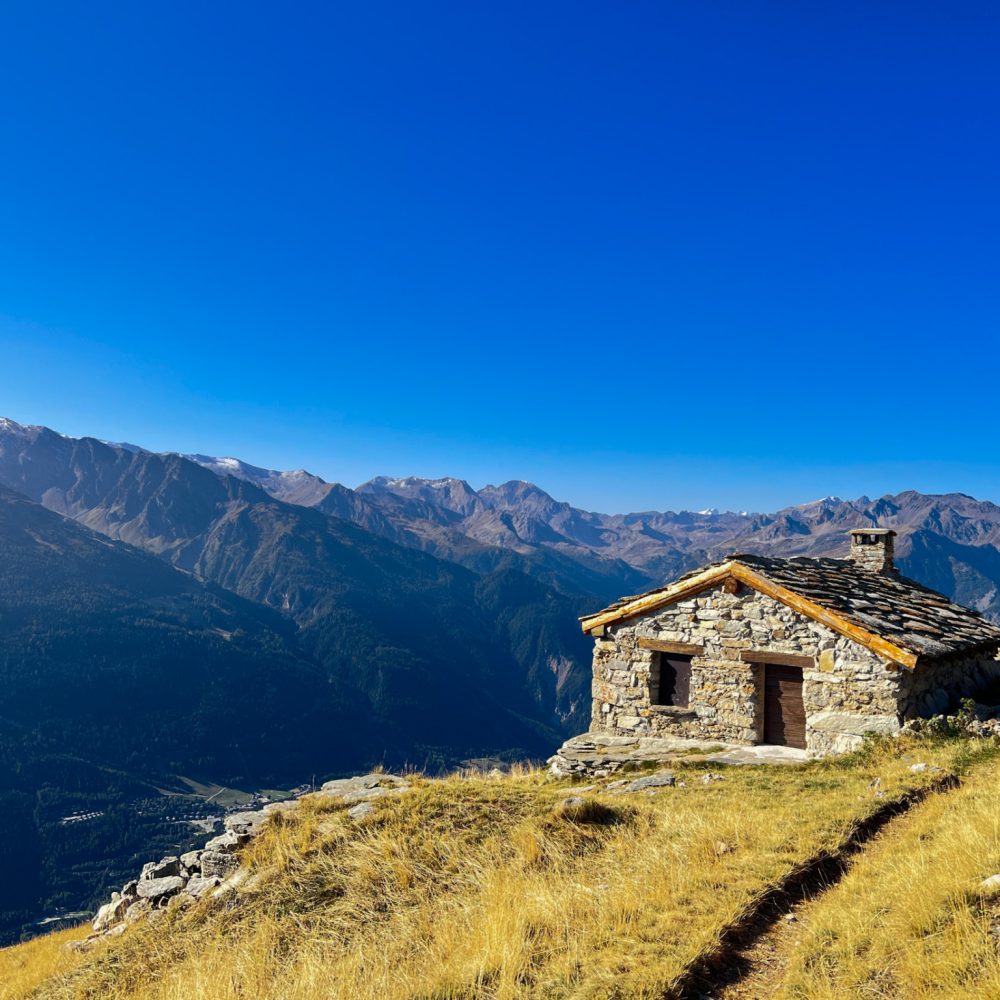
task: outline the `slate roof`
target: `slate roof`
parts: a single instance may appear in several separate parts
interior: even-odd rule
[[[1000,628],[985,619],[977,612],[954,603],[941,594],[903,576],[878,573],[863,569],[850,560],[805,557],[777,558],[746,554],[738,554],[700,568],[679,578],[677,584],[731,562],[738,562],[772,582],[808,599],[863,629],[921,657],[931,658],[1000,646]],[[645,594],[619,599],[601,613],[617,610],[640,598],[653,595],[665,588],[658,588]]]

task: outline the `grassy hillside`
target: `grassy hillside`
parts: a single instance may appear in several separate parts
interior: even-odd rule
[[[982,879],[1000,871],[1000,772],[990,767],[969,773],[958,791],[932,799],[894,825],[858,862],[841,883],[801,913],[803,929],[780,985],[781,998],[828,1000],[844,996],[956,997],[1000,997],[1000,895],[980,890]]]
[[[583,806],[564,803],[573,786],[533,771],[505,776],[417,780],[411,793],[377,801],[373,817],[354,825],[339,800],[306,799],[298,812],[278,817],[245,853],[250,879],[227,895],[182,909],[173,907],[82,954],[64,947],[72,931],[0,952],[0,1000],[110,998],[137,1000],[374,998],[633,998],[693,994],[732,944],[734,927],[771,933],[759,905],[821,858],[830,859],[866,830],[865,820],[878,813],[888,824],[859,848],[843,880],[800,910],[794,948],[774,963],[766,992],[744,994],[732,984],[717,996],[855,997],[866,983],[881,997],[997,995],[1000,965],[992,932],[994,905],[977,885],[1000,866],[999,782],[991,748],[903,743],[841,761],[727,770],[719,781],[696,763],[675,768],[679,786],[648,792],[616,792],[609,778],[583,794]],[[944,771],[909,769],[916,760],[963,772],[959,789],[941,788]],[[973,982],[993,985],[984,992],[961,992]]]

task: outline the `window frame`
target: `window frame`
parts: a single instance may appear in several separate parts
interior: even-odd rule
[[[689,709],[691,700],[691,684],[694,654],[674,652],[662,650],[655,652],[650,672],[649,689],[650,706],[656,708]],[[677,698],[677,671],[671,660],[684,663],[686,667],[686,699],[681,703]],[[663,667],[666,662],[673,672],[672,693],[672,701],[663,701]]]

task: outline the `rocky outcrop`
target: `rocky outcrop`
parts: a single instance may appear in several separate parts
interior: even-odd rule
[[[247,873],[241,865],[240,851],[263,831],[273,815],[299,809],[301,798],[267,804],[260,810],[231,813],[223,819],[224,832],[206,842],[203,848],[178,856],[169,856],[143,866],[138,878],[129,882],[97,911],[92,924],[93,934],[73,946],[85,948],[99,937],[120,934],[134,921],[162,910],[177,896],[186,897],[189,903],[224,892],[242,882]],[[312,796],[339,800],[348,807],[347,814],[356,823],[374,814],[373,801],[383,797],[403,794],[412,787],[406,778],[391,774],[372,773],[328,782]]]

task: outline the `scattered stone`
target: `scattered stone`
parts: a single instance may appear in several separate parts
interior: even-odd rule
[[[125,916],[125,923],[132,923],[150,912],[152,908],[151,902],[147,899],[139,899],[129,907]]]
[[[197,876],[190,879],[184,891],[189,895],[196,898],[200,898],[204,895],[218,886],[221,881],[218,877],[203,877]]]
[[[239,833],[233,830],[227,830],[226,832],[208,841],[205,846],[204,852],[226,853],[232,853],[249,843],[252,835],[248,833]]]
[[[245,868],[238,868],[226,879],[212,891],[212,896],[217,897],[221,896],[237,888],[245,882],[246,882],[249,876],[249,871]]]
[[[83,949],[102,936],[122,933],[127,925],[143,917],[154,919],[160,917],[170,900],[177,900],[175,906],[193,905],[194,900],[230,891],[249,881],[249,870],[240,866],[238,852],[260,833],[269,817],[277,813],[297,809],[300,800],[289,799],[266,804],[261,810],[248,810],[230,814],[223,819],[224,832],[208,841],[203,849],[188,852],[179,857],[172,856],[144,865],[139,879],[128,882],[119,893],[112,894],[111,900],[100,908],[94,918],[94,934],[85,941],[73,943]],[[374,812],[371,800],[404,792],[412,786],[407,779],[393,774],[371,773],[325,783],[319,795],[335,796],[353,804],[347,814],[355,821],[363,820]]]
[[[981,881],[980,889],[991,894],[1000,892],[1000,874],[995,874]]]
[[[676,783],[675,776],[671,773],[665,772],[655,774],[641,777],[630,782],[624,790],[627,792],[635,792],[664,787],[673,787]]]
[[[196,874],[200,872],[201,866],[200,862],[202,851],[196,850],[181,855],[180,860],[183,868],[187,870],[189,874]]]
[[[913,765],[908,769],[914,773],[943,773],[944,769],[939,766],[922,763],[920,764]]]
[[[563,809],[574,809],[583,806],[586,801],[582,796],[571,796],[566,798],[559,803],[559,807]]]
[[[723,841],[717,841],[715,847],[716,854],[721,855],[730,853],[734,850],[733,846]]]
[[[179,876],[181,872],[181,862],[179,858],[175,856],[169,856],[156,863],[148,863],[143,866],[139,880],[154,880],[167,877]]]
[[[158,900],[171,896],[182,890],[186,884],[186,880],[178,875],[165,877],[139,880],[137,890],[138,895],[141,899]]]
[[[797,921],[797,916],[793,913],[787,913],[783,919],[788,923],[793,923]]]
[[[201,857],[201,875],[205,878],[214,878],[225,879],[239,867],[239,861],[231,851],[215,851],[205,850]]]
[[[704,784],[709,784],[713,782],[725,780],[724,775],[712,772],[710,772],[703,775],[699,780]]]
[[[370,802],[365,801],[359,803],[348,809],[347,814],[353,821],[357,822],[369,817],[374,813],[374,809]]]
[[[389,788],[409,788],[409,782],[397,775],[378,773],[371,773],[366,775],[334,780],[327,782],[322,785],[321,791],[329,795],[343,796],[360,789]]]
[[[269,803],[263,807],[264,814],[268,816],[281,812],[296,811],[299,807],[299,800],[295,799],[290,799]]]
[[[114,893],[111,902],[100,907],[92,923],[93,930],[98,933],[106,931],[113,925],[119,922],[124,916],[129,904],[127,899]]]
[[[223,823],[226,830],[242,836],[251,837],[259,833],[269,815],[263,810],[258,811],[249,811],[230,814],[224,818]]]

